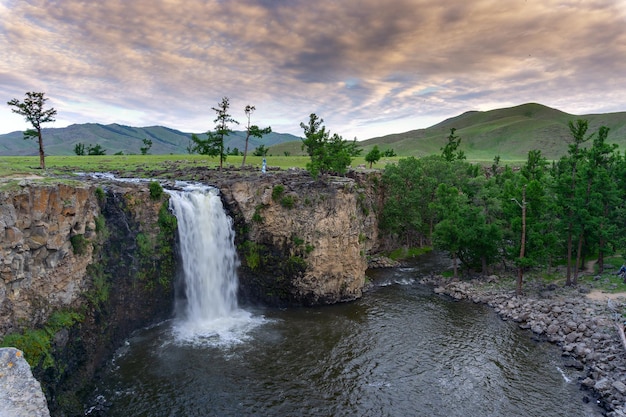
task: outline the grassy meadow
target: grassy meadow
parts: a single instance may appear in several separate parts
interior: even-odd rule
[[[203,166],[213,170],[219,166],[219,159],[201,155],[114,155],[92,156],[46,156],[46,168],[43,172],[39,167],[39,156],[6,156],[0,157],[0,177],[46,176],[65,175],[75,172],[117,172],[121,175],[140,175],[141,171],[166,170],[170,167],[179,169],[187,167],[196,167]],[[309,160],[308,156],[286,156],[267,156],[266,160],[269,167],[277,167],[284,169],[295,167],[304,169]],[[262,157],[248,155],[246,159],[246,165],[260,170],[262,165]],[[241,167],[243,156],[228,156],[223,166]],[[382,169],[386,164],[398,162],[399,157],[381,159],[373,168]],[[370,166],[365,162],[364,155],[353,159],[352,167],[362,165]]]

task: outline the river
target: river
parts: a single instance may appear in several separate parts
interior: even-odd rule
[[[512,323],[503,321],[487,307],[466,302],[458,302],[433,294],[432,288],[415,283],[422,271],[416,267],[379,271],[372,277],[375,286],[359,301],[333,306],[280,310],[249,310],[256,320],[247,328],[241,328],[230,335],[193,342],[177,340],[174,320],[137,332],[117,354],[99,382],[99,392],[112,404],[108,416],[468,416],[595,416],[600,414],[591,404],[584,404],[576,382],[578,374],[563,367],[558,350],[552,345],[533,341],[530,332],[520,330]]]
[[[556,346],[533,341],[530,333],[502,320],[488,307],[467,302],[457,302],[433,293],[432,288],[417,283],[422,275],[445,268],[450,261],[433,253],[422,257],[412,267],[370,271],[371,289],[358,301],[325,307],[282,309],[240,308],[236,299],[238,265],[231,220],[225,215],[217,190],[204,186],[183,184],[183,190],[170,192],[172,209],[177,217],[184,276],[177,297],[176,318],[136,332],[116,354],[98,378],[94,403],[107,406],[91,408],[87,414],[116,417],[201,416],[446,416],[547,416],[588,417],[600,415],[593,402],[583,403],[585,393],[578,390],[577,373],[564,367]]]

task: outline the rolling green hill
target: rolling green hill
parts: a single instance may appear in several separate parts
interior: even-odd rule
[[[461,147],[471,161],[491,161],[497,154],[504,160],[525,160],[529,150],[538,149],[549,159],[557,159],[566,153],[570,137],[568,122],[579,118],[589,120],[589,133],[597,131],[600,126],[604,125],[610,128],[608,141],[619,145],[622,152],[626,149],[626,112],[584,115],[572,115],[534,102],[518,106],[488,111],[470,111],[444,121],[428,128],[374,138],[360,142],[365,154],[376,144],[382,150],[391,148],[400,156],[421,156],[438,153],[445,144],[451,128],[457,128],[456,134],[462,138]],[[89,145],[100,144],[111,155],[120,151],[126,154],[139,154],[144,138],[152,140],[151,154],[186,154],[191,134],[159,126],[139,128],[119,125],[81,124],[58,129],[44,129],[45,150],[47,155],[73,155],[74,146],[78,143]],[[262,144],[270,148],[269,155],[280,156],[287,154],[292,156],[305,155],[301,148],[301,138],[288,134],[272,133],[260,139],[250,138],[249,152]],[[37,155],[38,148],[35,142],[22,140],[22,131],[0,135],[0,155]],[[235,132],[225,140],[225,148],[244,150],[245,142],[245,132]]]
[[[374,138],[361,142],[366,152],[377,144],[381,150],[392,148],[399,156],[421,156],[440,153],[440,149],[445,145],[451,128],[457,128],[456,134],[462,138],[461,148],[470,160],[492,160],[498,154],[505,160],[525,160],[529,150],[538,149],[549,159],[557,159],[566,153],[570,137],[568,122],[578,119],[589,120],[589,133],[596,132],[600,126],[604,125],[610,128],[608,141],[619,145],[622,152],[626,147],[626,112],[576,116],[538,104],[532,103],[513,107],[482,112],[471,111],[449,119],[428,128]]]
[[[81,143],[94,146],[99,143],[109,155],[119,152],[126,154],[139,154],[145,138],[152,141],[151,154],[186,154],[190,140],[191,134],[160,126],[137,128],[116,124],[104,125],[92,123],[71,125],[65,128],[49,128],[43,129],[45,151],[47,155],[74,155],[74,148],[76,144]],[[18,131],[7,134],[0,135],[0,156],[14,155],[18,156],[37,155],[39,150],[35,140],[23,140],[23,133]],[[249,149],[250,154],[258,145],[272,146],[279,143],[299,140],[296,136],[278,133],[272,133],[264,136],[261,140],[254,138],[250,138]],[[225,148],[244,150],[245,145],[245,132],[238,131],[231,134],[225,141]]]

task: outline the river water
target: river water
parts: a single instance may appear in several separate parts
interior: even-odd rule
[[[493,311],[482,305],[454,301],[433,293],[432,288],[417,283],[422,275],[448,267],[449,260],[433,254],[420,258],[413,267],[371,271],[372,289],[356,302],[315,308],[277,309],[243,309],[236,303],[237,263],[231,222],[224,213],[217,190],[183,183],[183,191],[170,191],[172,208],[178,220],[184,274],[177,297],[176,318],[136,332],[117,353],[98,379],[96,403],[110,403],[105,415],[114,417],[201,416],[464,416],[599,416],[593,404],[585,404],[576,382],[579,375],[563,366],[556,347],[532,341],[530,333],[500,319]]]
[[[419,267],[379,271],[372,279],[375,285],[360,301],[335,306],[281,310],[249,310],[258,321],[247,329],[240,329],[229,337],[193,342],[177,341],[174,320],[137,332],[118,353],[104,374],[98,390],[113,404],[107,413],[111,416],[501,416],[597,416],[598,411],[582,401],[583,394],[576,385],[577,374],[563,367],[557,349],[549,344],[533,342],[530,333],[499,319],[493,311],[481,305],[455,301],[433,294],[432,288],[416,284],[421,272]]]

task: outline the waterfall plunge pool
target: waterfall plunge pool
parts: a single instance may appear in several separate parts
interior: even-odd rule
[[[232,296],[236,290],[236,256],[222,252],[232,244],[233,237],[229,219],[224,215],[226,227],[216,227],[214,222],[222,222],[223,211],[208,190],[188,190],[184,193],[200,193],[203,197],[177,196],[172,199],[193,200],[188,211],[175,211],[181,227],[191,227],[186,231],[180,231],[183,262],[217,262],[220,273],[214,273],[213,266],[184,265],[185,271],[203,277],[199,283],[185,277],[184,297],[177,307],[177,318],[135,333],[117,353],[99,379],[97,391],[111,406],[101,415],[116,416],[524,416],[600,416],[600,411],[592,404],[585,404],[577,383],[578,374],[562,366],[558,350],[549,344],[533,342],[529,333],[501,320],[487,307],[466,302],[455,302],[434,294],[431,288],[416,283],[421,274],[428,273],[438,259],[426,257],[416,267],[377,271],[372,279],[376,287],[356,302],[318,308],[250,310],[240,308]],[[201,227],[194,221],[185,226],[190,217],[201,216],[213,204],[216,208]],[[188,248],[182,241],[191,236]],[[210,242],[200,242],[209,235]],[[211,253],[212,261],[204,259]]]

